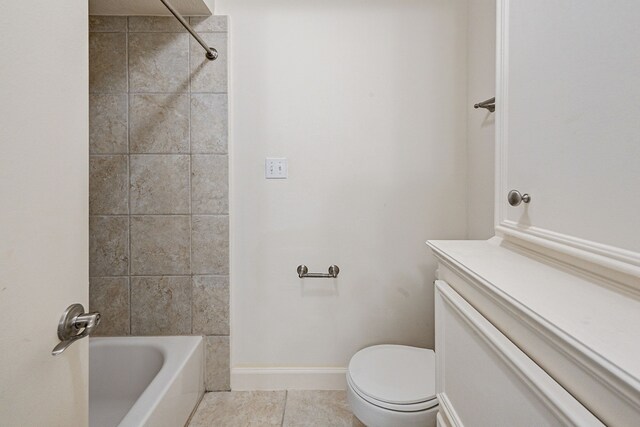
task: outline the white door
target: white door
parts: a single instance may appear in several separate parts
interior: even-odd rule
[[[61,355],[53,358],[51,351],[58,342],[56,330],[60,315],[72,303],[88,304],[88,81],[87,2],[74,0],[3,1],[0,17],[0,426],[86,426],[88,422],[88,343],[86,339],[76,342]]]

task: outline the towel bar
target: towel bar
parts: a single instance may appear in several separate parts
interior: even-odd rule
[[[337,265],[331,265],[328,269],[328,274],[322,273],[309,273],[306,265],[300,265],[297,267],[297,271],[299,278],[337,278],[340,270]]]

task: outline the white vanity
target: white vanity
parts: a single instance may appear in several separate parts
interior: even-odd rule
[[[439,262],[436,286],[436,375],[443,425],[456,426],[530,426],[590,425],[633,426],[640,422],[640,301],[587,276],[582,276],[498,238],[487,241],[434,241],[428,242]]]
[[[575,2],[500,0],[498,4],[496,123],[496,237],[487,241],[428,241],[439,264],[436,285],[436,378],[440,403],[439,424],[445,426],[640,426],[640,98],[638,41],[640,37],[640,2]],[[531,196],[529,203],[506,199],[511,189]]]

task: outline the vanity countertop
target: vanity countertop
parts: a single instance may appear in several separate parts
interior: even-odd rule
[[[547,336],[579,355],[595,367],[592,372],[603,372],[605,376],[615,377],[615,384],[619,384],[625,390],[623,394],[637,407],[640,400],[640,300],[612,287],[594,276],[580,273],[553,261],[540,258],[496,237],[487,241],[431,241],[427,243],[441,263],[458,271],[476,283],[477,288],[505,306],[514,318],[526,318],[530,324],[537,324]]]

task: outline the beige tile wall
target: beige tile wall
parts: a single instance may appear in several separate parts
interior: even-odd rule
[[[218,50],[220,56],[214,63],[206,60],[202,49],[173,17],[117,17],[91,16],[90,22],[90,308],[104,314],[97,334],[105,336],[138,335],[204,335],[207,367],[206,388],[210,390],[229,390],[229,243],[227,135],[228,131],[227,74],[227,17],[189,18],[202,37]]]

